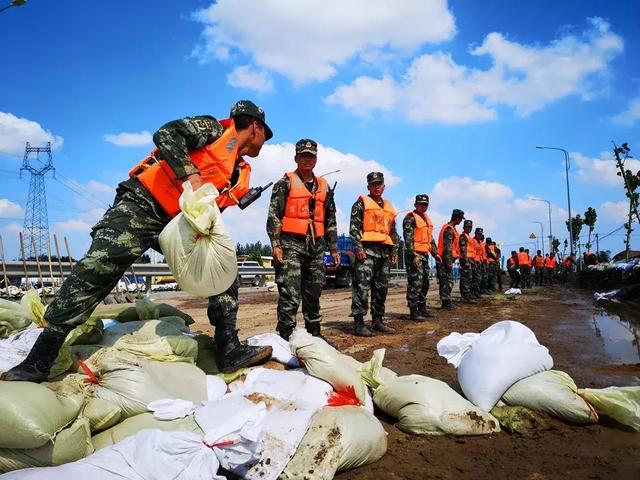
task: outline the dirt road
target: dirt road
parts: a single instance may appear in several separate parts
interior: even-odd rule
[[[350,336],[352,322],[349,316],[351,293],[346,290],[327,290],[323,293],[324,333],[344,352],[360,360],[367,360],[375,348],[386,347],[385,365],[401,374],[417,373],[440,379],[457,388],[455,370],[436,354],[436,342],[452,331],[481,331],[497,321],[511,319],[524,323],[535,332],[540,342],[549,348],[557,369],[568,372],[580,387],[605,387],[611,385],[640,385],[640,346],[632,344],[633,323],[608,316],[594,308],[589,293],[562,287],[528,290],[514,301],[484,300],[475,305],[465,305],[454,311],[441,311],[434,307],[435,321],[419,324],[408,321],[404,284],[396,284],[390,288],[387,304],[387,317],[398,330],[397,334],[363,339]],[[630,433],[604,425],[574,427],[549,418],[552,429],[529,438],[505,433],[479,437],[420,437],[404,434],[393,426],[393,420],[377,412],[388,434],[388,452],[382,460],[372,465],[338,475],[337,479],[420,479],[424,478],[471,479],[623,478],[640,479],[640,434]],[[244,292],[238,324],[242,337],[275,329],[277,292],[250,294]],[[210,332],[206,315],[206,302],[173,293],[171,302],[196,317],[195,330]],[[437,306],[433,290],[429,302]],[[636,316],[635,333],[640,332]]]

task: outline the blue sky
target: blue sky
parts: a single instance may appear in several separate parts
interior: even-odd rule
[[[26,140],[35,146],[50,140],[54,146],[54,163],[60,175],[46,180],[51,231],[68,237],[75,257],[84,252],[90,243],[89,230],[113,198],[115,185],[124,178],[131,167],[151,149],[150,135],[167,120],[203,113],[224,119],[234,101],[247,97],[264,107],[274,136],[253,163],[255,184],[277,179],[293,167],[293,145],[300,137],[314,138],[320,145],[317,174],[339,168],[337,197],[341,232],[346,232],[351,204],[365,189],[366,172],[382,169],[388,178],[386,195],[401,210],[410,209],[415,193],[429,193],[433,221],[441,224],[453,208],[461,208],[494,239],[507,245],[524,243],[542,221],[548,235],[547,205],[528,199],[534,196],[552,201],[553,234],[566,238],[567,203],[562,152],[535,149],[535,144],[562,147],[571,152],[571,198],[573,214],[594,206],[599,216],[595,231],[605,234],[625,223],[626,201],[611,158],[611,140],[629,143],[634,154],[640,155],[640,35],[633,19],[640,18],[640,4],[635,1],[410,1],[287,1],[279,0],[168,1],[54,2],[30,0],[25,6],[0,12],[0,229],[8,258],[17,257],[17,234],[23,222],[29,180],[17,178]],[[234,238],[242,242],[268,239],[264,230],[268,195],[245,211],[226,211],[225,218]],[[603,240],[601,247],[617,252],[623,248],[622,231]],[[640,249],[640,232],[637,228],[632,245]],[[640,170],[640,161],[632,160],[628,166]]]

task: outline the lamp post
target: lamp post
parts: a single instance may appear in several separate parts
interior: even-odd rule
[[[547,200],[536,198],[531,198],[530,200],[545,202],[546,202],[548,206],[549,228],[549,252],[550,254],[553,250],[552,242],[553,240],[552,230],[551,209],[551,202]]]
[[[574,253],[573,244],[573,236],[571,208],[570,200],[569,177],[569,170],[570,166],[569,161],[569,156],[568,151],[562,148],[542,146],[536,146],[537,149],[545,149],[562,151],[564,153],[565,161],[565,168],[567,191],[568,213],[569,220],[568,224],[570,240],[569,242],[570,246],[570,253],[573,254]]]
[[[544,246],[544,235],[543,222],[537,221],[530,221],[530,223],[535,223],[539,224],[541,229],[542,247],[542,251],[543,257],[545,253]]]
[[[26,0],[12,0],[10,4],[7,6],[0,8],[0,12],[7,10],[12,7],[18,7],[23,5],[28,1]]]

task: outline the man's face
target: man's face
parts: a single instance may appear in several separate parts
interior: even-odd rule
[[[381,197],[384,191],[385,187],[385,186],[384,182],[373,182],[375,183],[368,184],[368,189],[369,193],[372,198],[377,198]]]
[[[415,208],[416,212],[421,214],[426,212],[428,208],[429,204],[427,203],[417,203],[419,204],[415,204]]]
[[[472,230],[473,227],[471,226],[465,226],[467,227],[463,227],[463,230],[466,234],[470,234]]]
[[[312,173],[316,165],[317,161],[317,156],[312,154],[308,152],[297,154],[295,156],[295,161],[297,165],[297,169],[302,173],[306,173],[308,174]]]
[[[263,124],[259,121],[255,120],[249,128],[251,129],[251,135],[246,155],[250,157],[254,158],[258,156],[266,140],[266,133]]]
[[[463,218],[459,217],[453,217],[451,221],[451,223],[455,226],[459,225],[463,220]]]

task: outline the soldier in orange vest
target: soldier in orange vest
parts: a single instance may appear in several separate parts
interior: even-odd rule
[[[525,251],[524,247],[520,247],[517,255],[518,263],[518,267],[520,271],[521,275],[521,289],[529,288],[528,276],[529,264],[529,254]]]
[[[451,292],[454,284],[453,275],[453,265],[456,260],[460,258],[459,243],[459,234],[456,228],[464,219],[464,212],[459,209],[453,209],[450,221],[444,224],[440,229],[438,243],[438,253],[442,260],[438,268],[439,278],[439,293],[443,310],[455,308],[451,300]]]
[[[487,267],[486,246],[484,240],[483,228],[479,227],[476,227],[474,233],[474,239],[476,246],[476,254],[478,259],[476,263],[476,269],[474,269],[474,279],[473,283],[474,287],[474,293],[476,297],[480,299],[481,295],[489,293],[487,289]]]
[[[385,188],[383,172],[371,172],[367,176],[368,195],[361,195],[352,206],[350,220],[350,234],[355,250],[354,279],[353,277],[351,314],[354,318],[354,334],[358,336],[373,336],[372,332],[364,325],[364,317],[368,310],[369,291],[371,293],[371,313],[373,330],[384,333],[394,333],[395,329],[387,325],[384,321],[385,304],[388,287],[388,275],[391,264],[396,264],[399,241],[395,225],[396,209],[389,201],[381,198]]]
[[[461,270],[459,287],[463,303],[475,303],[472,293],[473,270],[475,269],[476,257],[476,245],[470,234],[473,227],[472,220],[464,220],[463,227],[463,232],[459,237],[460,264]]]
[[[490,293],[496,290],[497,279],[499,272],[499,262],[500,260],[497,255],[495,242],[492,241],[491,237],[487,237],[486,242],[486,247],[485,251],[487,260],[487,289],[489,293]]]
[[[545,257],[542,256],[541,250],[537,250],[536,255],[533,260],[533,265],[535,269],[535,273],[536,283],[539,287],[543,285],[544,275],[544,265]]]
[[[434,226],[427,212],[429,204],[429,197],[425,194],[420,194],[415,196],[414,211],[407,214],[403,221],[403,234],[407,256],[406,270],[407,274],[407,301],[410,311],[410,319],[419,322],[425,321],[434,315],[427,308],[427,296],[429,288],[429,269],[428,257],[430,253],[438,263],[440,260],[437,249],[433,234]]]
[[[301,139],[296,143],[295,152],[296,171],[288,173],[274,185],[267,218],[267,232],[271,240],[279,297],[277,310],[278,322],[276,328],[282,338],[288,340],[296,325],[296,316],[301,302],[306,330],[314,336],[324,338],[320,331],[321,325],[320,298],[325,279],[324,251],[329,250],[335,262],[339,264],[340,260],[337,250],[337,231],[334,201],[325,178],[315,176],[314,171],[317,161],[317,143],[310,139]]]
[[[554,276],[557,263],[555,256],[555,252],[552,252],[552,255],[546,254],[544,262],[545,276],[549,285],[552,285],[554,282]]]
[[[251,101],[238,101],[232,108],[229,119],[219,121],[210,116],[189,117],[167,123],[154,134],[153,138],[157,148],[130,172],[130,178],[119,184],[113,205],[93,228],[92,235],[93,240],[85,257],[76,264],[45,313],[45,319],[48,325],[42,332],[24,362],[1,375],[2,380],[39,382],[47,379],[50,370],[68,333],[75,327],[85,322],[95,308],[111,291],[131,264],[150,248],[159,250],[158,238],[162,230],[179,211],[178,201],[184,181],[189,180],[195,190],[205,183],[213,183],[221,193],[216,201],[221,208],[235,205],[249,189],[249,165],[242,156],[257,157],[266,140],[273,136],[265,121],[265,112]],[[237,284],[219,298],[213,297],[207,313],[215,328],[215,341],[218,352],[218,368],[227,373],[263,361],[271,356],[271,347],[252,347],[239,343],[235,326],[237,310]]]

